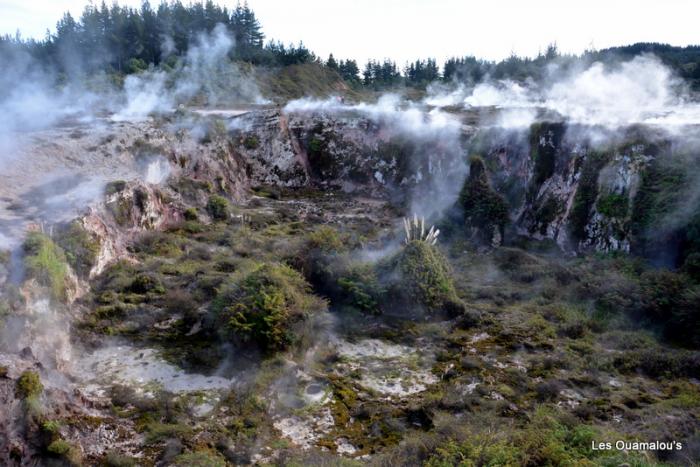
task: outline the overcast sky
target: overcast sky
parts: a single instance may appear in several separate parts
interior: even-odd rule
[[[248,0],[262,24],[267,38],[275,38],[286,42],[303,40],[308,47],[324,58],[332,51],[337,58],[354,57],[362,63],[368,59],[389,57],[402,64],[413,58],[436,57],[440,63],[449,56],[473,55],[491,59],[501,59],[513,53],[534,56],[549,43],[556,42],[562,51],[578,53],[590,47],[600,48],[642,41],[667,42],[675,45],[700,44],[700,0],[483,0]],[[43,37],[47,28],[54,30],[56,22],[66,9],[78,17],[87,0],[0,0],[0,32],[13,34],[18,28],[26,36]],[[121,0],[121,4],[139,6],[142,0]],[[236,5],[236,0],[217,2],[232,7]],[[154,7],[160,0],[154,0],[150,2]]]

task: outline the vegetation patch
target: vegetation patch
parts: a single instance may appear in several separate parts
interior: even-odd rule
[[[36,371],[26,370],[20,376],[16,383],[16,393],[18,397],[23,399],[39,397],[44,389],[39,375]]]
[[[256,344],[265,351],[284,350],[298,338],[293,332],[295,324],[303,320],[312,313],[325,307],[324,302],[312,294],[310,286],[298,272],[285,265],[272,263],[265,263],[224,287],[215,300],[213,306],[215,312],[231,339],[238,344],[249,343]]]
[[[496,231],[503,237],[504,229],[509,220],[508,205],[504,198],[496,192],[490,186],[483,159],[477,156],[473,156],[470,163],[470,172],[459,195],[459,203],[464,213],[466,226],[478,230],[483,241],[490,243]]]
[[[463,311],[463,305],[457,295],[451,275],[451,269],[447,260],[436,247],[420,240],[414,240],[409,243],[398,253],[379,266],[381,275],[388,281],[389,295],[399,303],[416,303],[421,304],[429,310],[434,311],[444,310],[451,314]]]
[[[52,241],[49,237],[42,233],[38,232],[30,232],[25,241],[23,247],[25,254],[25,261],[28,275],[34,278],[42,285],[46,286],[50,289],[52,298],[56,300],[62,300],[66,298],[67,288],[68,267],[66,258],[63,250]]]
[[[590,220],[592,208],[595,204],[598,193],[598,176],[600,172],[610,159],[610,156],[606,153],[594,151],[589,151],[584,160],[581,169],[579,181],[570,215],[570,229],[574,238],[580,241],[586,238],[585,229]]]

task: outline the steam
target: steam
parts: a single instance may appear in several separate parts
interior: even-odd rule
[[[160,184],[166,181],[172,171],[170,165],[164,158],[160,157],[152,161],[147,165],[145,177],[144,179],[146,183],[155,184]]]
[[[17,147],[15,133],[45,129],[63,119],[71,117],[87,120],[91,119],[98,100],[96,95],[79,82],[70,82],[61,86],[57,74],[52,70],[38,64],[26,52],[12,49],[10,46],[0,47],[0,123],[0,169],[15,156]],[[98,77],[94,81],[98,81],[102,78]]]
[[[153,113],[162,113],[172,111],[179,105],[190,103],[196,99],[202,99],[208,105],[251,103],[257,104],[266,103],[252,78],[244,74],[237,65],[229,59],[229,54],[236,44],[223,24],[219,24],[209,33],[200,33],[182,61],[179,62],[174,71],[150,70],[126,78],[124,86],[126,104],[112,118],[117,121],[132,120],[141,120]],[[170,41],[166,38],[163,44],[164,53],[168,53]]]
[[[672,76],[671,71],[656,58],[649,56],[641,56],[621,64],[618,68],[610,69],[599,63],[595,63],[582,73],[573,75],[562,81],[554,84],[545,95],[545,106],[554,110],[576,122],[593,125],[597,124],[612,127],[633,123],[642,123],[651,118],[658,118],[674,112],[684,101],[677,93],[681,83]]]
[[[537,84],[529,80],[522,84],[507,80],[488,80],[468,89],[461,85],[449,91],[437,86],[429,88],[425,104],[438,107],[460,105],[466,109],[493,107],[502,111],[493,124],[507,128],[526,126],[534,121],[538,114],[538,109],[555,113],[573,123],[588,125],[598,125],[613,128],[640,123],[668,126],[700,123],[700,106],[691,102],[683,82],[655,57],[651,55],[642,55],[625,62],[613,64],[594,63],[585,69],[576,69],[565,72],[553,69],[543,83]]]

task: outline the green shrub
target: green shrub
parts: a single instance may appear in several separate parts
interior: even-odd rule
[[[176,438],[189,437],[192,433],[192,429],[186,425],[180,424],[167,424],[154,422],[148,424],[146,427],[146,444],[153,444],[172,438]]]
[[[625,194],[611,193],[599,197],[596,206],[597,211],[604,216],[611,218],[623,218],[627,215],[628,207],[628,199]]]
[[[69,443],[62,439],[58,439],[49,444],[47,448],[48,452],[61,456],[66,454],[70,451],[71,447]]]
[[[62,439],[56,439],[48,445],[47,450],[48,452],[65,460],[69,465],[76,466],[81,465],[81,454],[78,448],[77,448],[72,444]]]
[[[364,312],[376,314],[380,312],[380,302],[385,290],[379,279],[373,266],[369,264],[353,264],[338,279],[338,284],[342,291],[341,301],[359,309]]]
[[[520,450],[510,442],[501,440],[490,440],[483,436],[476,436],[462,443],[450,440],[436,448],[435,451],[423,465],[429,467],[475,466],[479,465],[488,466],[514,466],[519,465]]]
[[[113,181],[108,183],[105,188],[105,194],[108,196],[118,193],[124,190],[127,186],[127,182],[123,180]]]
[[[410,242],[395,255],[379,266],[381,274],[389,283],[390,293],[399,303],[406,302],[414,304],[421,304],[431,311],[445,310],[452,313],[463,306],[457,295],[451,275],[451,269],[446,259],[436,247],[425,242],[416,240]]]
[[[123,455],[115,451],[111,451],[106,454],[104,461],[107,467],[134,467],[139,465],[137,459],[129,456]]]
[[[138,294],[145,294],[150,292],[160,294],[165,293],[165,289],[159,279],[149,274],[142,273],[135,276],[128,290],[133,293]]]
[[[66,298],[66,282],[68,274],[68,269],[65,255],[62,249],[55,244],[48,236],[38,232],[30,232],[27,237],[24,243],[23,248],[26,255],[25,260],[28,275],[34,278],[42,285],[48,287],[51,291],[52,298],[58,300],[62,300]]]
[[[190,207],[185,210],[183,214],[184,219],[188,221],[194,221],[198,220],[198,214],[196,208],[192,207]]]
[[[176,456],[174,466],[190,467],[225,467],[227,464],[224,458],[214,451],[206,451],[202,450]]]
[[[100,250],[100,242],[94,237],[77,221],[73,221],[66,226],[58,230],[56,238],[56,243],[64,250],[66,259],[76,273],[83,277],[87,277],[90,271],[95,264]]]
[[[466,227],[475,228],[480,232],[482,240],[490,243],[496,230],[500,233],[502,239],[504,228],[509,220],[508,206],[504,198],[492,189],[489,183],[483,159],[477,156],[473,156],[470,163],[470,173],[464,184],[459,196],[459,203],[464,212]]]
[[[266,351],[282,350],[287,347],[294,341],[293,326],[311,313],[325,306],[324,302],[312,294],[310,286],[299,273],[285,265],[273,263],[266,263],[225,287],[217,296],[213,305],[215,312],[232,339],[238,342],[253,342]]]
[[[61,426],[59,421],[55,420],[47,420],[49,421],[45,421],[42,425],[42,429],[46,432],[51,434],[54,435],[58,434]]]
[[[324,253],[330,253],[343,251],[347,249],[346,243],[336,229],[328,226],[322,226],[308,234],[307,244],[309,249],[314,250],[318,250]]]
[[[254,135],[247,135],[243,142],[244,147],[249,150],[253,150],[259,147],[259,142],[258,138]]]
[[[212,195],[209,199],[206,207],[208,212],[214,220],[228,220],[230,210],[229,203],[224,197],[217,195]]]
[[[663,325],[664,336],[668,339],[684,345],[696,347],[700,346],[700,287],[692,284],[687,276],[666,270],[644,272],[641,277],[642,309],[643,317],[655,324]]]
[[[36,371],[26,370],[20,376],[16,383],[16,390],[17,396],[23,399],[38,397],[44,389],[39,375]]]

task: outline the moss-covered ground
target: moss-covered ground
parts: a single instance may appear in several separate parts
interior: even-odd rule
[[[81,302],[88,310],[78,332],[87,342],[111,335],[160,349],[165,359],[192,371],[211,373],[229,359],[246,361],[240,382],[217,395],[207,416],[198,417],[187,408],[203,394],[175,394],[156,389],[151,398],[117,385],[110,395],[115,415],[130,420],[143,435],[143,464],[166,461],[175,465],[277,464],[282,465],[637,465],[682,465],[696,444],[700,399],[700,359],[696,339],[699,286],[684,273],[656,270],[629,256],[564,257],[547,249],[510,246],[476,250],[466,231],[434,246],[418,241],[403,246],[399,215],[383,203],[330,192],[280,192],[268,197],[261,189],[246,205],[229,205],[230,214],[205,223],[206,205],[188,214],[185,221],[165,231],[144,233],[130,245],[131,260],[114,264],[92,282],[92,292]],[[592,450],[592,443],[625,440],[679,440],[686,452],[632,452]],[[115,452],[101,460],[112,465],[130,465],[128,455]],[[615,214],[618,204],[610,198],[602,210]]]

